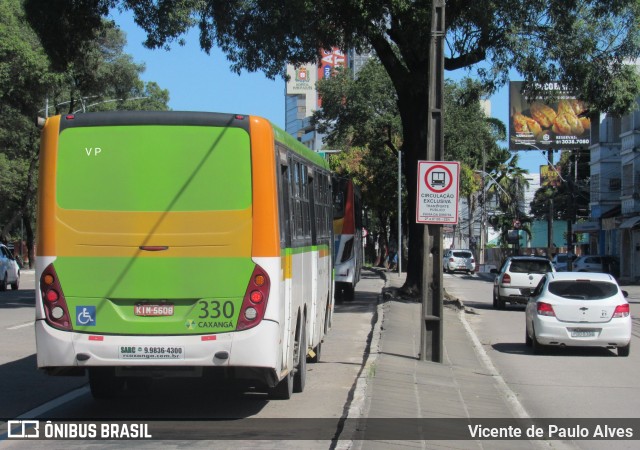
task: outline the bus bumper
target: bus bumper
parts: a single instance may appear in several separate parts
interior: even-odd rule
[[[281,357],[277,349],[280,347],[279,324],[265,319],[256,327],[238,332],[205,335],[175,336],[96,335],[62,331],[51,327],[43,320],[36,320],[37,364],[40,369],[54,369],[105,366],[115,367],[120,366],[138,367],[149,366],[203,366],[236,367],[260,367],[280,371],[279,361]]]

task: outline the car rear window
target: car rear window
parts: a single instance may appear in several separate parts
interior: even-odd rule
[[[456,251],[458,252],[453,252],[453,256],[455,257],[464,258],[471,258],[472,256],[473,255],[469,252],[461,251]]]
[[[596,300],[608,298],[614,295],[618,292],[618,286],[612,283],[607,282],[591,281],[586,280],[582,281],[564,280],[566,281],[555,281],[550,283],[548,289],[550,293],[564,298],[571,299]]]
[[[509,271],[515,273],[538,273],[542,274],[552,271],[551,267],[550,262],[546,261],[512,261],[510,266]]]

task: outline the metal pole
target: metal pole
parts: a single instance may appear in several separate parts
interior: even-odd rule
[[[401,175],[401,166],[402,152],[398,150],[398,215],[398,238],[397,251],[398,265],[397,263],[398,276],[400,276],[402,271],[401,269],[402,263],[402,217],[401,208],[402,204],[401,201],[401,186],[402,182]]]
[[[424,230],[422,296],[422,316],[421,345],[420,360],[442,363],[443,317],[443,293],[442,288],[443,280],[441,259],[443,254],[442,233],[442,225],[427,225]],[[427,131],[427,160],[434,161],[442,161],[444,156],[443,119],[444,97],[444,45],[445,23],[445,0],[434,0],[432,4],[429,61],[428,112]]]

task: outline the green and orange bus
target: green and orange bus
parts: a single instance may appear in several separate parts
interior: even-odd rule
[[[332,208],[331,175],[326,161],[260,116],[193,112],[108,112],[48,117],[42,131],[38,203],[38,252],[36,268],[36,334],[38,367],[53,375],[82,375],[88,372],[90,389],[95,398],[111,397],[129,386],[143,386],[157,376],[209,376],[238,381],[282,399],[305,389],[306,363],[319,360],[322,340],[329,327],[333,310],[332,265]]]

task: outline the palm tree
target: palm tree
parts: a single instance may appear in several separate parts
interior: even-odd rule
[[[507,245],[507,239],[508,231],[512,229],[514,221],[518,220],[521,225],[520,229],[524,231],[528,236],[531,236],[531,228],[530,230],[531,219],[524,210],[524,193],[529,184],[525,175],[529,172],[519,167],[519,160],[518,153],[506,161],[497,165],[492,171],[495,174],[494,179],[495,183],[488,188],[488,192],[497,199],[499,212],[501,213],[490,218],[489,222],[496,230],[500,230],[501,240],[503,245]]]

